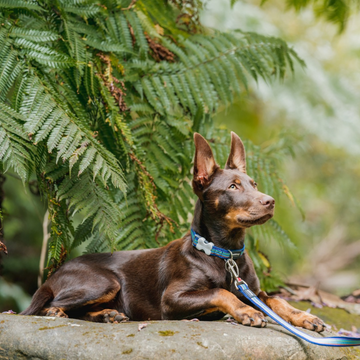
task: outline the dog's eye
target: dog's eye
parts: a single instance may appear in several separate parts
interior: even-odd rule
[[[231,184],[229,187],[229,189],[233,189],[233,190],[237,189],[237,186],[235,184]]]

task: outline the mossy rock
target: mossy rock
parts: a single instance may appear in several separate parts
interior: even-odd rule
[[[147,326],[139,331],[139,322],[132,322],[117,324],[102,324],[70,319],[0,314],[0,359],[66,360],[129,359],[140,360],[160,358],[161,359],[188,360],[220,360],[224,359],[239,360],[245,359],[280,360],[351,360],[360,359],[360,348],[337,348],[317,346],[306,342],[289,333],[278,325],[269,324],[268,328],[260,329],[236,325],[223,321],[204,322],[180,321],[147,321]],[[328,336],[334,336],[335,333],[326,332],[322,335],[304,330],[315,337]]]

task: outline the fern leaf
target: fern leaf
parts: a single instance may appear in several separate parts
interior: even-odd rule
[[[0,0],[0,7],[7,8],[21,9],[32,10],[41,10],[43,9],[39,6],[38,5],[36,1],[28,0]]]
[[[90,35],[84,39],[85,44],[93,48],[106,52],[128,53],[131,51],[123,45],[121,45],[109,39],[108,40],[104,40],[97,38],[94,37]]]
[[[59,39],[59,35],[56,33],[52,31],[44,31],[33,29],[28,29],[20,27],[13,27],[9,35],[12,37],[18,38],[22,38],[28,40],[32,42],[49,42],[56,41]]]
[[[134,32],[136,40],[136,43],[139,48],[139,54],[143,59],[148,52],[149,50],[149,47],[146,39],[144,33],[144,31],[138,18],[135,11],[129,11],[127,12],[126,13],[126,17],[130,24]]]
[[[18,174],[24,183],[29,177],[31,170],[32,163],[33,163],[31,146],[25,133],[22,128],[20,121],[25,120],[21,115],[5,105],[0,103],[0,159],[4,164],[4,170],[7,171],[10,167]]]

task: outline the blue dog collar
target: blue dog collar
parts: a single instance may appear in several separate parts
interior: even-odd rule
[[[235,260],[239,258],[244,254],[245,250],[245,244],[242,249],[234,250],[229,250],[220,248],[216,246],[211,242],[209,242],[203,237],[198,234],[191,228],[191,233],[192,243],[195,248],[205,253],[206,255],[215,256],[225,260],[230,259],[231,257]]]

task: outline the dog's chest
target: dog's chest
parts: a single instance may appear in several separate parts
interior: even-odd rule
[[[211,283],[211,287],[216,288],[222,288],[230,291],[231,287],[231,283],[232,283],[230,274],[225,270],[225,266],[224,265],[224,269],[219,269],[213,268],[209,273],[208,271],[208,276],[207,276]]]

